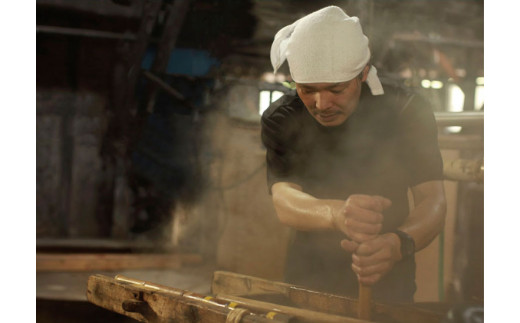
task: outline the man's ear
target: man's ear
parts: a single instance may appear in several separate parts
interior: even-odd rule
[[[364,82],[365,82],[368,76],[368,73],[370,69],[370,65],[367,64],[364,68],[362,72],[362,77],[361,81]]]

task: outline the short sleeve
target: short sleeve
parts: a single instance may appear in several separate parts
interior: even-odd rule
[[[443,163],[438,144],[438,135],[437,126],[434,115],[429,103],[420,96],[416,94],[410,96],[407,102],[401,111],[400,116],[400,135],[401,140],[400,151],[403,163],[409,175],[408,181],[410,187],[432,180],[443,180]]]
[[[283,181],[296,183],[301,185],[300,180],[296,175],[297,163],[298,159],[295,149],[295,123],[292,117],[283,106],[273,111],[267,111],[263,115],[261,121],[261,136],[262,142],[266,149],[267,181],[269,193],[271,193],[271,188],[274,183]]]

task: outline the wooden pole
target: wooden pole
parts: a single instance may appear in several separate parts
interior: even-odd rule
[[[358,318],[364,320],[370,320],[371,318],[371,307],[372,291],[370,286],[363,285],[360,281],[359,283],[359,287],[358,314]]]

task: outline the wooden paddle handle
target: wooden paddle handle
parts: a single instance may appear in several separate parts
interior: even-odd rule
[[[372,291],[370,286],[363,285],[360,281],[359,283],[359,288],[358,311],[358,318],[364,320],[370,320],[371,318],[371,309]]]

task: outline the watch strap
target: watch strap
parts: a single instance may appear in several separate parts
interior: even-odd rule
[[[396,234],[399,238],[401,243],[400,252],[401,250],[402,260],[403,260],[407,259],[411,257],[415,254],[415,243],[412,237],[407,233],[403,231],[399,230],[397,230],[391,231]]]

